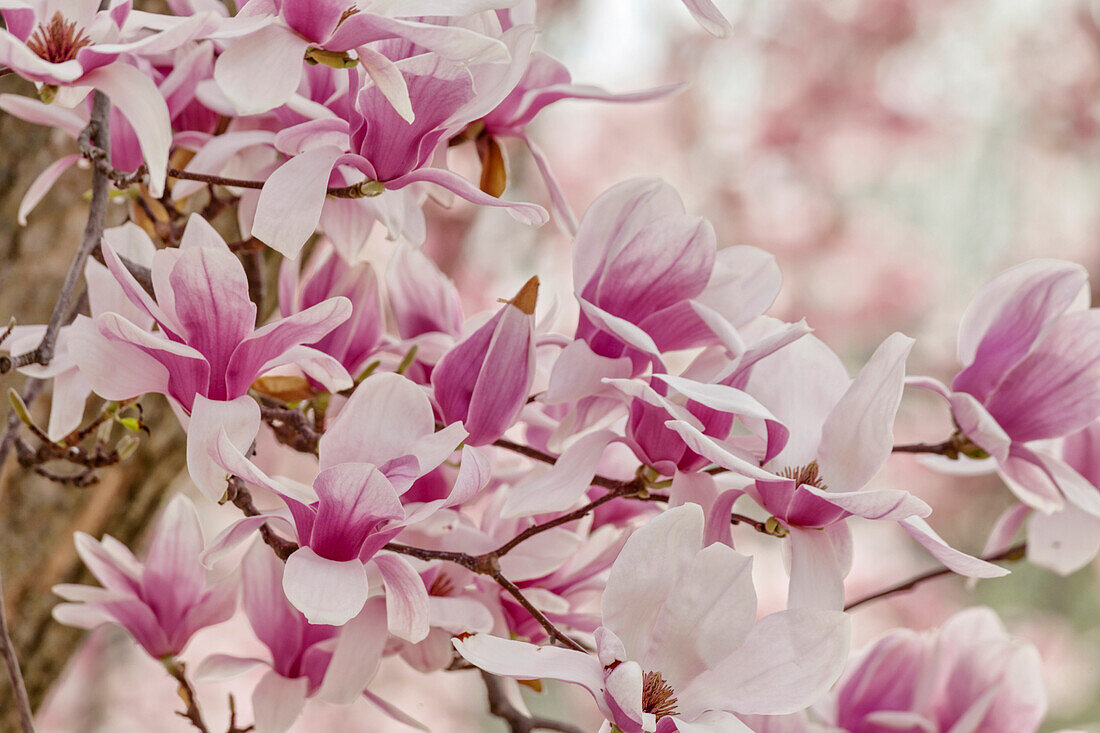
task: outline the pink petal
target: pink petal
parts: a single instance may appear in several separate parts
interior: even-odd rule
[[[309,150],[292,158],[269,175],[261,191],[252,227],[251,234],[286,257],[296,259],[304,245],[317,227],[327,194],[327,188],[332,169],[343,153],[342,149],[332,146],[325,146]]]
[[[386,591],[386,605],[387,625],[390,633],[413,644],[422,641],[429,634],[429,599],[427,590],[421,577],[403,557],[387,553],[374,556],[373,560],[380,572]]]
[[[718,442],[713,440],[691,425],[681,420],[670,420],[664,424],[677,433],[687,445],[692,450],[718,465],[743,476],[768,481],[778,480],[778,477],[755,464],[731,452]]]
[[[1100,552],[1100,518],[1090,515],[1071,505],[1064,510],[1050,514],[1034,513],[1028,522],[1027,543],[1027,558],[1033,563],[1062,575],[1068,575],[1088,565]]]
[[[709,709],[743,713],[776,715],[797,712],[819,698],[838,678],[847,660],[850,636],[850,618],[841,612],[812,609],[794,609],[769,615],[755,625],[743,645],[721,663],[699,676],[680,693],[681,714],[687,717]]]
[[[98,395],[106,399],[117,400],[129,399],[147,393],[166,393],[168,389],[169,372],[161,363],[135,346],[110,340],[102,336],[90,318],[79,315],[69,329],[69,340],[71,352],[82,374]]]
[[[286,103],[298,88],[304,63],[303,56],[310,43],[283,26],[272,24],[231,42],[218,58],[214,68],[214,78],[220,88],[233,103],[240,115],[250,115],[265,112]]]
[[[919,543],[944,565],[954,572],[964,576],[982,578],[1000,577],[1009,574],[1008,570],[953,549],[920,517],[908,517],[898,523]]]
[[[844,580],[851,568],[852,554],[850,531],[846,522],[837,522],[823,529],[790,528],[789,546],[790,558],[790,579],[787,604],[788,608],[806,608],[841,611],[844,605]]]
[[[275,133],[265,130],[246,130],[244,131],[230,131],[215,137],[201,147],[184,168],[187,172],[217,175],[221,174],[232,157],[243,150],[258,145],[270,145],[274,143]],[[200,181],[180,180],[174,184],[171,194],[173,201],[179,201],[203,189],[206,185]]]
[[[359,45],[356,49],[360,64],[371,80],[401,118],[410,123],[414,122],[415,116],[406,81],[399,68],[388,57],[366,45]]]
[[[357,699],[377,673],[388,637],[386,623],[386,605],[379,597],[368,601],[359,615],[343,626],[336,638],[336,645],[317,696],[326,701],[337,704],[350,704]]]
[[[567,448],[549,470],[530,481],[519,483],[511,488],[500,511],[503,518],[525,517],[538,514],[563,511],[572,507],[583,496],[590,485],[606,447],[617,437],[613,431],[598,431],[582,437]]]
[[[309,547],[301,547],[287,559],[282,584],[287,599],[313,624],[340,626],[356,616],[362,609],[368,597],[368,581],[362,562],[357,559],[340,562],[326,559],[318,555]]]
[[[482,634],[478,634],[464,639],[454,638],[452,643],[456,649],[467,661],[492,674],[521,679],[553,679],[585,687],[598,701],[603,697],[604,687],[603,668],[595,657],[579,651],[550,646],[537,646],[526,642],[509,640]]]
[[[434,183],[477,205],[484,206],[505,208],[512,217],[521,223],[536,227],[541,226],[549,220],[549,215],[543,207],[534,204],[505,201],[484,193],[470,182],[453,172],[435,168],[420,168],[404,175],[392,182],[392,188],[401,188],[415,182]]]
[[[255,401],[247,395],[228,402],[211,400],[196,394],[188,426],[187,453],[188,471],[194,483],[207,498],[217,501],[226,493],[226,469],[218,465],[212,457],[213,445],[224,431],[227,440],[241,453],[250,446],[259,429],[260,421],[260,410]]]
[[[606,391],[602,379],[606,378],[619,379],[629,378],[634,370],[631,361],[627,356],[616,359],[596,355],[584,340],[576,340],[567,345],[558,356],[552,369],[547,389],[538,400],[548,405],[574,401],[581,398]]]
[[[845,492],[835,492],[831,490],[824,490],[808,484],[802,486],[801,490],[817,497],[841,509],[850,514],[873,520],[882,520],[897,521],[912,516],[925,517],[931,514],[932,509],[925,502],[903,490],[891,489]]]
[[[720,38],[727,37],[733,30],[729,22],[711,0],[683,0],[684,4],[695,19],[708,33]]]
[[[422,389],[404,376],[391,373],[373,375],[361,383],[330,425],[320,442],[320,464],[324,467],[346,462],[362,462],[383,465],[389,460],[413,453],[418,442],[434,432],[434,418],[430,402]]]
[[[832,489],[843,492],[857,490],[868,484],[891,454],[893,443],[893,424],[902,396],[905,362],[914,340],[896,332],[881,344],[830,413],[823,426],[818,458],[821,473]]]
[[[268,664],[263,660],[256,658],[239,657],[223,654],[214,654],[202,660],[194,674],[194,679],[198,682],[211,682],[228,680],[246,673],[259,665]]]
[[[40,202],[60,176],[82,157],[80,154],[65,156],[52,163],[38,175],[28,188],[19,206],[17,214],[17,222],[22,226],[27,225],[27,214]]]
[[[636,658],[648,647],[649,634],[678,580],[688,573],[701,546],[705,521],[701,508],[692,503],[666,511],[630,536],[612,567],[602,599],[604,625],[621,639],[629,657]]]
[[[358,556],[367,535],[376,528],[378,521],[403,518],[404,510],[392,485],[376,467],[370,464],[345,463],[323,469],[313,483],[318,497],[317,514],[309,543],[312,548],[324,557],[345,560]]]
[[[171,124],[166,103],[152,80],[136,68],[122,63],[114,63],[94,70],[82,78],[81,84],[93,87],[103,92],[134,128],[143,157],[148,168],[150,194],[155,197],[161,196],[164,190],[169,150],[171,146]]]
[[[309,681],[305,676],[291,679],[282,676],[273,670],[265,674],[253,690],[252,701],[256,733],[285,733],[299,717],[304,707],[308,691]]]

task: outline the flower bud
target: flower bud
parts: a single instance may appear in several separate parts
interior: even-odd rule
[[[535,369],[534,324],[533,318],[539,282],[534,276],[521,289],[517,295],[486,323],[449,351],[438,364],[432,374],[431,383],[444,421],[450,423],[461,420],[469,432],[468,444],[476,446],[490,443],[503,435],[516,419],[526,402],[533,381]]]

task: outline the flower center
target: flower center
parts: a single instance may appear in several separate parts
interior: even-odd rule
[[[816,461],[812,461],[805,466],[785,469],[780,473],[780,476],[794,480],[797,485],[810,485],[822,490],[827,490],[827,486],[821,479],[818,465]]]
[[[91,45],[92,41],[82,30],[77,29],[75,21],[66,21],[60,12],[55,12],[48,22],[40,23],[26,42],[27,48],[48,62],[59,63],[74,59],[79,49]]]
[[[654,714],[657,720],[675,714],[677,710],[677,701],[674,690],[663,678],[659,672],[652,671],[645,673],[643,677],[642,704],[643,712]]]

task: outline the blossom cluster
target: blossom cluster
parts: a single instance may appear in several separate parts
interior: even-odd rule
[[[537,45],[534,3],[503,0],[250,0],[231,14],[215,0],[170,0],[171,15],[142,12],[122,3],[5,1],[0,64],[33,84],[37,96],[0,94],[0,110],[71,133],[80,149],[45,169],[27,192],[19,214],[24,220],[62,173],[84,157],[126,196],[129,221],[99,230],[81,262],[88,307],[62,326],[15,325],[1,341],[9,365],[54,385],[48,426],[29,426],[43,443],[75,445],[98,432],[83,423],[89,398],[100,408],[94,425],[142,427],[125,409],[149,395],[164,395],[186,435],[186,467],[199,501],[235,504],[243,514],[216,537],[205,539],[192,499],[171,498],[140,561],[117,539],[76,535],[77,553],[102,586],[59,585],[55,619],[81,628],[116,623],[187,685],[177,658],[195,634],[242,611],[267,656],[210,655],[196,677],[214,681],[264,667],[251,699],[257,733],[286,732],[311,698],[345,705],[365,696],[385,714],[415,728],[421,724],[370,689],[384,657],[397,655],[419,672],[470,668],[510,680],[559,680],[586,689],[610,732],[627,733],[774,731],[1035,731],[1047,710],[1035,649],[1008,635],[992,610],[970,608],[925,635],[900,629],[853,654],[845,582],[856,551],[851,524],[875,521],[910,538],[946,570],[975,579],[1003,576],[1026,522],[1026,556],[1063,575],[1090,563],[1100,550],[1100,312],[1089,307],[1088,273],[1070,261],[1030,260],[991,279],[959,319],[959,370],[950,384],[906,371],[914,339],[890,333],[858,369],[851,371],[805,320],[789,322],[769,314],[783,284],[774,256],[753,246],[731,246],[660,178],[637,178],[610,187],[577,218],[527,127],[543,108],[569,98],[636,103],[673,96],[680,84],[620,94],[580,83]],[[429,234],[424,202],[455,196],[537,227],[553,218],[572,240],[573,326],[559,329],[548,315],[537,272],[488,313],[466,313],[456,286],[420,247]],[[1017,501],[988,531],[983,557],[963,553],[936,534],[933,507],[911,492],[875,483],[882,466],[897,452],[921,452],[940,470],[997,473]],[[955,429],[941,444],[895,445],[894,424],[906,386],[938,394]],[[752,557],[736,549],[739,534],[758,532],[786,562],[786,608],[758,618]],[[531,159],[545,183],[547,207],[508,198],[508,145]],[[708,0],[684,0],[692,15],[714,36],[734,31]],[[476,183],[448,169],[448,150],[469,143],[482,169]],[[276,474],[275,441],[292,451],[297,479]],[[224,557],[237,558],[240,570],[210,581]],[[366,245],[383,239],[389,256],[384,270]],[[192,698],[186,716],[205,726]]]

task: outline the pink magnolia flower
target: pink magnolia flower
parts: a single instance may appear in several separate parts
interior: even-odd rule
[[[167,106],[152,79],[127,62],[124,55],[168,51],[215,27],[215,16],[206,13],[185,18],[132,13],[130,1],[112,3],[110,9],[99,11],[97,0],[66,0],[55,2],[10,0],[0,11],[7,29],[0,29],[0,64],[12,69],[21,76],[40,85],[40,95],[49,102],[58,94],[58,87],[66,87],[63,101],[70,107],[81,101],[92,88],[105,93],[132,126],[148,167],[150,192],[156,197],[163,193],[171,135],[171,128]]]
[[[53,380],[50,416],[46,433],[51,440],[60,440],[78,427],[83,417],[86,401],[93,389],[78,367],[74,354],[70,352],[71,326],[64,326],[58,331],[54,357],[48,366],[33,364],[19,368],[20,372],[30,377]],[[93,319],[104,313],[117,313],[128,319],[140,328],[147,329],[152,326],[153,320],[148,314],[134,305],[107,268],[92,259],[85,265],[85,275],[90,311]],[[104,231],[103,238],[113,250],[137,264],[147,267],[151,265],[155,249],[147,235],[136,224],[128,223]],[[45,332],[45,325],[16,326],[3,347],[14,356],[30,352],[38,347]]]
[[[377,673],[388,638],[384,604],[380,598],[367,603],[356,618],[340,627],[312,624],[287,601],[282,589],[283,565],[265,544],[255,543],[244,556],[241,566],[244,611],[256,636],[270,651],[271,659],[245,658],[217,653],[205,659],[198,668],[196,679],[221,680],[237,676],[257,666],[269,667],[254,689],[252,696],[256,733],[285,733],[300,715],[309,697],[332,703],[349,704],[362,695],[402,722],[420,726],[392,706],[365,689]]]
[[[249,461],[224,428],[208,446],[217,465],[251,483],[279,493],[290,509],[291,525],[301,547],[288,558],[282,584],[288,600],[313,624],[342,625],[360,613],[370,594],[367,565],[379,574],[384,585],[391,633],[409,641],[418,642],[428,634],[428,596],[420,577],[403,557],[380,550],[408,525],[418,522],[443,507],[465,501],[484,486],[488,473],[486,461],[470,449],[464,449],[462,467],[448,497],[415,506],[406,506],[401,499],[416,479],[432,471],[451,455],[467,435],[460,422],[436,432],[431,405],[423,390],[401,375],[387,373],[373,375],[362,382],[320,439],[319,471],[311,487],[269,477]],[[214,543],[218,553],[240,541],[273,517],[262,515],[241,520]]]
[[[367,360],[381,344],[384,336],[384,320],[377,276],[368,262],[350,266],[341,259],[327,240],[322,240],[315,248],[303,271],[299,274],[299,264],[291,260],[284,260],[279,272],[279,308],[284,318],[309,309],[333,297],[346,297],[353,307],[349,319],[309,346],[333,357],[351,374],[359,375]]]
[[[204,546],[202,532],[194,506],[185,496],[177,494],[169,503],[157,525],[144,562],[139,562],[123,544],[108,535],[98,542],[85,533],[77,532],[74,538],[77,552],[90,572],[103,584],[102,588],[71,584],[58,585],[52,589],[67,602],[54,606],[53,615],[58,622],[87,629],[106,623],[115,623],[123,626],[152,657],[162,659],[178,655],[198,630],[228,620],[236,606],[236,581],[231,576],[209,587],[200,559]]]
[[[720,543],[703,546],[704,515],[700,507],[691,504],[669,510],[633,534],[612,567],[602,601],[603,625],[595,632],[597,655],[477,634],[453,643],[468,661],[493,674],[524,679],[549,678],[580,685],[592,694],[605,717],[625,733],[688,731],[742,731],[734,713],[783,714],[801,710],[823,694],[841,673],[849,644],[849,620],[842,612],[807,609],[787,610],[756,620],[756,597],[751,578],[751,559]]]
[[[1018,503],[1006,510],[999,519],[987,543],[984,554],[993,554],[1006,550],[1019,529],[1026,522],[1028,561],[1066,576],[1088,565],[1100,552],[1100,518],[1097,514],[1096,503],[1100,501],[1100,422],[1094,422],[1085,428],[1062,439],[1060,457],[1073,470],[1092,485],[1095,495],[1080,497],[1087,502],[1082,505],[1067,497],[1064,508],[1050,513],[1038,512],[1027,504]]]
[[[97,394],[106,399],[128,399],[152,392],[165,394],[188,430],[188,465],[193,481],[212,499],[224,494],[223,473],[210,461],[204,443],[224,424],[239,445],[246,448],[255,435],[244,427],[258,416],[258,408],[246,392],[261,373],[291,363],[333,392],[352,386],[351,378],[335,358],[303,345],[317,341],[347,319],[352,309],[345,297],[332,298],[294,315],[255,329],[256,307],[248,298],[248,283],[243,266],[212,227],[197,215],[191,216],[178,249],[157,250],[153,258],[152,270],[155,298],[143,289],[106,241],[103,247],[105,262],[133,305],[154,321],[160,330],[151,332],[117,313],[108,312],[91,319],[80,316],[71,328],[72,352],[81,372]]]
[[[893,451],[893,424],[902,394],[905,362],[913,340],[896,333],[882,343],[854,381],[834,353],[813,336],[806,336],[762,360],[745,387],[789,429],[789,438],[780,454],[763,466],[774,477],[758,477],[745,491],[789,531],[790,573],[789,607],[843,607],[843,582],[851,563],[851,534],[845,520],[851,516],[896,521],[943,563],[957,572],[978,577],[1005,575],[1007,571],[951,549],[921,519],[932,512],[926,503],[901,490],[864,490]],[[694,451],[731,470],[745,471],[736,446],[724,445],[683,420],[668,422]]]
[[[435,399],[445,423],[462,421],[469,433],[466,443],[475,446],[484,445],[500,438],[514,422],[525,405],[533,382],[536,363],[533,314],[536,304],[539,282],[534,276],[490,320],[452,348],[438,363],[432,372],[431,382]]]
[[[267,178],[258,200],[252,234],[285,255],[294,258],[318,224],[325,201],[327,186],[335,185],[339,166],[356,169],[367,179],[360,186],[365,194],[401,189],[418,182],[436,184],[478,205],[505,207],[514,218],[527,224],[540,225],[549,219],[545,210],[535,205],[509,202],[490,196],[459,175],[431,164],[452,136],[493,108],[516,84],[534,39],[533,26],[518,26],[501,35],[513,55],[509,63],[480,63],[466,67],[454,64],[431,52],[402,58],[396,64],[408,87],[416,117],[412,124],[400,117],[376,84],[360,88],[344,119],[319,119],[281,131],[276,143],[280,151],[292,157]],[[400,47],[400,51],[412,52],[412,47]]]
[[[430,333],[438,333],[459,336],[463,321],[461,298],[453,282],[440,271],[433,261],[416,248],[402,245],[395,254],[386,273],[387,292],[399,335],[404,339],[411,339]]]
[[[385,0],[360,7],[353,3],[325,0],[251,0],[233,19],[224,24],[221,34],[231,40],[215,66],[214,78],[242,116],[260,113],[284,105],[298,88],[306,58],[315,63],[361,65],[396,111],[409,123],[415,118],[409,92],[394,62],[368,45],[378,40],[400,38],[458,63],[507,60],[508,50],[499,40],[464,27],[422,20],[420,16],[463,17],[508,4],[500,0],[457,0],[449,3],[436,0]],[[358,58],[349,58],[348,51],[355,51]]]
[[[821,707],[831,709],[828,722],[837,730],[852,733],[877,733],[881,731],[910,731],[920,733],[1032,733],[1038,729],[1047,707],[1038,651],[1031,645],[1008,636],[995,612],[982,607],[968,609],[953,616],[941,628],[921,634],[905,629],[890,632],[861,652],[842,679],[830,704]]]
[[[972,454],[992,456],[991,465],[1021,502],[1046,513],[1062,509],[1067,499],[1100,518],[1100,496],[1092,485],[1044,443],[1079,431],[1100,417],[1100,309],[1088,309],[1088,274],[1080,265],[1056,260],[1036,260],[1013,267],[986,284],[973,299],[959,326],[958,355],[965,368],[955,376],[950,389],[932,378],[914,378],[910,383],[937,392],[949,402],[958,430],[973,445]]]

